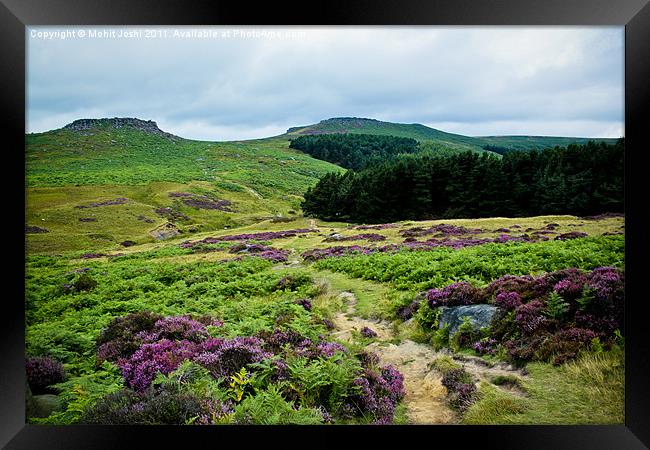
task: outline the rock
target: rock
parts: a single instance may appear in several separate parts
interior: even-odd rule
[[[50,416],[54,412],[60,411],[64,408],[61,399],[57,395],[49,394],[45,394],[43,395],[36,395],[32,396],[32,401],[33,409],[31,410],[32,414],[31,418],[32,417],[38,417],[42,418]]]
[[[26,418],[34,417],[36,413],[36,407],[32,393],[26,379],[25,381],[25,398]]]
[[[25,233],[33,234],[38,233],[47,233],[50,231],[46,229],[41,227],[29,225],[25,227]]]
[[[85,132],[100,127],[107,127],[115,129],[126,127],[134,128],[138,130],[168,138],[173,141],[177,139],[177,136],[160,130],[155,122],[150,120],[143,120],[135,118],[114,118],[90,119],[79,119],[67,125],[62,129],[78,132]]]
[[[181,234],[180,230],[173,224],[168,222],[149,232],[152,237],[158,240],[162,240],[171,238]]]
[[[449,325],[449,329],[450,335],[455,333],[463,322],[462,317],[469,317],[471,323],[475,330],[490,326],[494,317],[498,310],[495,306],[484,304],[479,304],[475,305],[469,305],[450,307],[444,306],[440,307],[441,313],[439,320],[439,328]]]

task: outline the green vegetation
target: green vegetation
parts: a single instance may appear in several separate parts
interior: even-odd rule
[[[315,263],[315,268],[343,272],[353,277],[382,282],[388,282],[398,289],[416,291],[428,288],[441,287],[456,281],[469,281],[479,285],[483,285],[501,276],[509,274],[516,275],[539,274],[569,267],[588,269],[603,266],[611,266],[622,267],[624,262],[624,236],[600,236],[565,241],[551,241],[530,243],[485,244],[456,250],[443,247],[421,252],[401,251],[395,254],[377,253],[369,255],[348,256],[324,259]]]
[[[323,176],[316,185],[305,193],[302,207],[305,213],[326,220],[345,220],[353,222],[377,223],[411,219],[420,220],[433,218],[508,217],[566,213],[583,215],[623,211],[623,167],[624,143],[622,139],[613,145],[591,142],[585,145],[526,152],[508,152],[501,159],[486,153],[480,155],[469,152],[448,156],[440,156],[420,153],[395,156],[358,172],[330,173]]]
[[[585,144],[591,139],[585,138],[530,136],[501,136],[471,137],[445,132],[419,124],[406,124],[386,122],[372,119],[358,118],[331,118],[312,125],[291,128],[287,131],[287,136],[336,133],[367,134],[413,138],[420,142],[429,144],[430,148],[450,153],[466,151],[484,152],[486,145],[515,150],[526,150],[550,148],[557,146],[565,146],[573,143],[580,144]],[[601,142],[614,143],[617,139],[596,139]]]
[[[384,136],[357,134],[328,134],[330,135],[302,136],[296,138],[291,141],[290,148],[298,149],[318,159],[327,161],[348,169],[360,170],[370,165],[382,163],[387,159],[402,154],[416,153],[419,149],[417,141],[409,138],[400,138],[392,136]]]
[[[527,366],[530,375],[521,383],[527,394],[525,398],[499,389],[486,383],[480,385],[478,401],[468,409],[463,418],[463,424],[619,424],[624,423],[624,370],[623,353],[621,349],[615,348],[609,352],[585,354],[575,361],[557,368],[545,363],[532,363]]]
[[[624,267],[624,244],[622,216],[579,218],[574,216],[500,217],[393,223],[361,228],[334,214],[326,222],[302,216],[303,194],[323,179],[335,184],[352,177],[341,168],[289,147],[294,142],[334,142],[338,152],[331,160],[355,168],[371,166],[406,147],[419,155],[396,156],[395,164],[410,168],[436,156],[474,152],[451,158],[459,163],[448,170],[463,172],[463,161],[483,161],[496,167],[504,161],[520,161],[518,183],[525,183],[527,160],[538,157],[516,152],[503,157],[484,151],[485,145],[524,149],[547,142],[562,143],[548,138],[474,138],[445,133],[420,125],[392,124],[364,119],[332,119],[273,138],[235,142],[200,142],[101,120],[88,129],[64,129],[26,136],[26,353],[32,367],[46,367],[50,372],[33,373],[33,384],[56,394],[63,407],[46,418],[29,418],[31,423],[194,424],[249,424],[412,423],[402,381],[415,354],[392,368],[366,349],[396,351],[415,342],[497,363],[507,357],[503,348],[496,350],[494,338],[508,332],[508,313],[502,330],[472,330],[469,320],[451,337],[448,325],[439,330],[440,308],[432,308],[422,290],[457,283],[471,293],[504,275],[538,275],[567,268]],[[622,423],[623,415],[622,335],[616,329],[615,346],[605,337],[591,337],[588,354],[569,364],[528,363],[528,376],[495,376],[475,387],[475,377],[450,356],[439,356],[431,367],[442,374],[449,402],[466,423]],[[607,287],[579,292],[567,282],[547,297],[541,315],[555,324],[573,316],[575,310],[592,311]],[[544,179],[546,192],[560,203],[574,185],[589,184],[578,169],[560,191],[548,190],[568,166],[581,168],[598,156],[547,151],[559,159]],[[342,312],[362,324],[364,318],[392,321],[392,336],[385,339],[389,325],[376,337],[351,329],[351,342],[332,340]],[[442,187],[469,205],[474,200],[466,183],[480,184],[473,171]],[[390,193],[376,206],[363,191],[355,194],[372,210],[410,209],[413,203]],[[402,172],[394,187],[413,180],[415,202],[426,192],[416,170]],[[598,191],[600,201],[618,203],[616,183]],[[474,216],[475,210],[451,208],[448,216]],[[307,254],[323,250],[322,258],[310,265]],[[357,251],[339,257],[334,249],[349,246]],[[549,240],[572,231],[578,239]],[[163,228],[173,233],[160,239],[154,235]],[[263,259],[260,248],[277,258]],[[270,232],[304,230],[280,236]],[[517,297],[500,299],[517,305]]]

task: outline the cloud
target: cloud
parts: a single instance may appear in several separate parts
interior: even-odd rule
[[[53,32],[62,28],[33,27],[28,30],[28,130],[37,132],[60,127],[76,118],[130,116],[155,120],[167,131],[189,138],[216,140],[256,138],[276,134],[291,126],[310,124],[329,117],[354,116],[409,123],[439,124],[441,129],[464,134],[538,134],[590,136],[595,132],[615,133],[623,128],[623,27],[278,27],[256,28],[210,27],[217,35],[230,30],[231,38],[41,39],[31,37],[32,30]],[[267,36],[241,37],[245,32],[266,32]],[[159,27],[156,31],[172,33],[175,29]],[[182,27],[182,31],[209,29]],[[239,38],[231,37],[239,29]]]

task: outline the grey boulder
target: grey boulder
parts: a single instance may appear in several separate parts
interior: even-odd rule
[[[493,320],[499,309],[495,306],[484,304],[479,304],[475,305],[467,305],[450,307],[444,306],[440,306],[439,328],[443,328],[448,324],[450,335],[456,333],[463,321],[463,317],[469,317],[470,322],[475,330],[485,327],[491,326]]]

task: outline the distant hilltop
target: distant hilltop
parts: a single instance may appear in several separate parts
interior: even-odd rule
[[[381,121],[369,118],[347,117],[338,117],[322,120],[317,124],[304,126],[292,127],[287,130],[287,133],[294,133],[302,130],[302,134],[344,133],[347,132],[347,128],[363,128],[369,125],[378,125],[382,123]]]
[[[93,129],[106,127],[116,129],[127,127],[134,128],[144,132],[155,134],[173,139],[178,137],[174,135],[163,131],[158,127],[156,122],[151,120],[143,120],[136,118],[120,118],[116,117],[114,118],[84,119],[78,119],[63,127],[63,129],[79,132]]]

